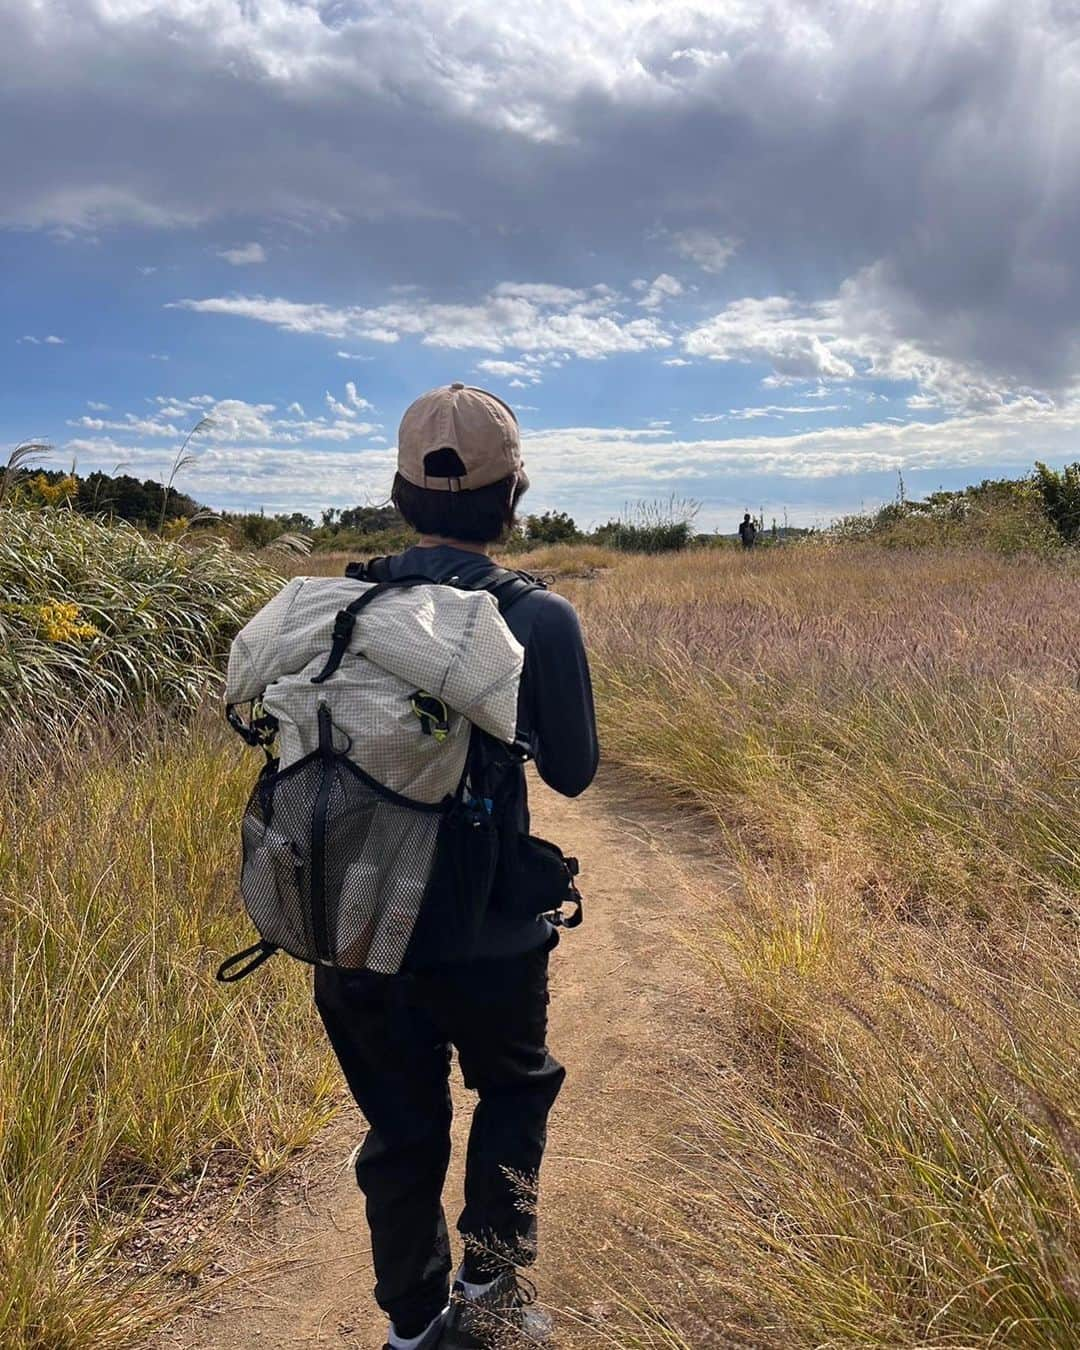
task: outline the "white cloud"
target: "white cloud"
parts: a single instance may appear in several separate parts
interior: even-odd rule
[[[846,280],[832,299],[805,303],[783,295],[734,300],[717,314],[682,336],[686,353],[719,361],[761,364],[770,368],[763,385],[774,388],[814,381],[817,386],[808,396],[821,397],[835,382],[867,379],[916,386],[908,406],[952,412],[990,410],[1030,397],[1048,397],[1023,384],[992,377],[976,367],[947,358],[903,337],[896,327],[891,307],[881,299],[883,286],[880,268],[874,265]]]
[[[556,363],[542,356],[526,355],[523,359],[516,361],[486,358],[476,363],[476,369],[486,375],[508,380],[513,388],[524,388],[541,383],[544,369]]]
[[[20,228],[38,229],[60,227],[74,235],[88,235],[97,230],[121,224],[157,228],[182,228],[194,226],[206,219],[207,211],[193,211],[188,203],[163,204],[153,199],[154,188],[148,182],[145,191],[99,183],[92,185],[56,185],[42,189],[35,195],[23,194],[20,202],[0,207],[0,220]]]
[[[290,403],[283,417],[273,403],[252,403],[239,399],[214,400],[207,395],[179,398],[157,395],[149,400],[154,410],[149,416],[129,412],[115,418],[84,415],[69,421],[69,425],[83,432],[107,433],[110,443],[124,436],[177,443],[198,421],[208,416],[209,422],[198,435],[198,446],[260,443],[267,446],[300,447],[326,442],[343,443],[375,438],[381,424],[360,420],[358,414],[372,406],[349,381],[344,402],[327,395],[330,416],[308,418],[299,402]]]
[[[193,463],[181,473],[177,486],[200,502],[221,509],[264,509],[270,513],[304,510],[315,516],[325,506],[344,507],[385,495],[393,476],[396,452],[382,445],[362,444],[347,448],[302,449],[253,443],[229,444],[208,443],[201,445]],[[174,448],[121,443],[105,436],[74,438],[64,446],[65,453],[78,456],[80,472],[87,473],[97,468],[110,473],[117,461],[124,461],[138,477],[163,477],[171,466]]]
[[[141,418],[129,413],[124,419],[110,420],[84,415],[69,421],[67,425],[97,432],[112,431],[147,437],[174,438],[181,434],[178,426],[153,418]]]
[[[524,377],[533,373],[525,363],[505,360],[485,359],[477,363],[476,369],[495,376],[506,378],[517,376]]]
[[[730,61],[730,55],[725,51],[715,51],[693,47],[673,50],[670,57],[671,61],[686,61],[696,66],[705,68]]]
[[[738,248],[738,242],[731,238],[716,234],[705,228],[691,228],[671,234],[672,245],[681,256],[693,262],[706,272],[716,274],[722,272]]]
[[[96,412],[108,411],[110,405],[106,403],[92,400],[87,400],[87,407]]]
[[[642,307],[653,310],[658,309],[668,299],[677,297],[683,293],[683,285],[677,278],[665,273],[661,273],[650,283],[645,286],[645,293],[637,303]]]
[[[327,405],[336,417],[346,419],[356,419],[361,411],[371,410],[374,406],[366,399],[359,396],[354,382],[348,381],[345,386],[346,396],[344,403],[338,400],[327,390],[325,396]]]
[[[836,306],[829,303],[800,306],[785,297],[774,296],[761,299],[747,298],[732,302],[721,312],[684,336],[684,348],[691,356],[704,356],[714,360],[763,363],[779,374],[799,378],[849,378],[855,374],[855,368],[845,356]]]
[[[42,337],[27,334],[17,339],[17,343],[29,345],[66,345],[66,339],[53,334]]]
[[[1053,411],[1032,403],[952,417],[938,422],[908,422],[902,425],[886,420],[857,426],[831,427],[776,436],[758,435],[693,440],[674,437],[661,431],[618,428],[562,428],[525,433],[525,451],[533,479],[544,491],[576,501],[594,498],[601,487],[626,499],[681,487],[694,493],[694,484],[729,475],[773,475],[794,480],[830,478],[865,472],[1011,465],[1029,466],[1034,458],[1057,459],[1072,452],[1080,426],[1079,398]]]
[[[377,307],[341,307],[258,296],[232,296],[179,300],[172,306],[200,313],[248,318],[292,332],[390,342],[413,336],[426,345],[456,350],[527,353],[551,361],[566,356],[597,360],[613,354],[671,347],[673,339],[654,317],[627,319],[617,308],[617,296],[605,286],[583,291],[563,287],[502,282],[476,304],[435,303],[419,298],[410,298]]]
[[[782,295],[741,297],[682,333],[658,314],[628,319],[617,291],[602,284],[583,289],[528,283],[501,283],[474,303],[435,303],[417,294],[384,305],[344,307],[244,295],[179,300],[172,306],[202,313],[246,318],[295,333],[385,341],[410,338],[428,346],[491,353],[476,363],[476,370],[508,381],[513,389],[539,383],[545,371],[574,359],[595,360],[624,353],[656,352],[669,367],[688,366],[693,358],[766,366],[765,387],[813,385],[806,396],[818,398],[839,382],[870,380],[907,385],[913,408],[949,411],[997,407],[1038,392],[1024,385],[1011,386],[974,368],[934,353],[899,335],[882,295],[885,285],[880,268],[870,267],[846,280],[832,298],[809,302]],[[637,303],[650,309],[683,292],[679,280],[662,272],[651,282],[641,279],[631,284],[641,297]],[[680,340],[685,356],[665,355]]]
[[[495,286],[492,294],[497,297],[512,297],[529,301],[541,306],[562,307],[580,304],[588,300],[589,292],[556,285],[543,283],[526,283],[502,282]]]
[[[1080,429],[1080,395],[1051,410],[1035,399],[931,422],[883,420],[858,426],[836,426],[772,436],[761,434],[693,438],[676,436],[661,418],[645,427],[568,426],[524,432],[525,451],[534,483],[533,501],[569,508],[579,518],[602,518],[628,501],[680,492],[709,501],[722,494],[724,481],[767,477],[790,481],[792,498],[798,499],[800,481],[836,479],[839,498],[846,475],[896,471],[1027,467],[1035,457],[1055,462],[1073,452]],[[218,507],[316,511],[327,505],[348,505],[386,492],[393,474],[394,454],[375,427],[354,418],[280,416],[273,406],[229,398],[213,405],[214,425],[199,438],[196,462],[184,472],[180,486],[199,500]],[[62,451],[77,455],[82,472],[128,462],[140,476],[161,476],[171,462],[177,442],[204,405],[158,395],[150,418],[133,413],[117,419],[85,419]]]
[[[218,251],[217,256],[234,266],[244,266],[263,263],[267,260],[267,254],[263,245],[257,242],[251,242],[246,244],[236,246]]]
[[[713,423],[734,420],[754,420],[764,418],[783,418],[790,415],[819,415],[848,410],[847,405],[837,404],[826,405],[774,405],[754,406],[727,410],[729,412],[694,416],[692,420],[697,423]]]

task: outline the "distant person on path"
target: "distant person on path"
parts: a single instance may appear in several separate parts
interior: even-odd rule
[[[390,977],[316,966],[315,1000],[353,1095],[371,1127],[354,1164],[371,1231],[378,1303],[391,1319],[387,1350],[469,1350],[505,1343],[507,1329],[530,1345],[547,1343],[551,1319],[532,1306],[532,1287],[517,1274],[536,1257],[535,1193],[551,1108],[564,1080],[564,1069],[547,1050],[548,960],[559,934],[544,917],[516,917],[496,894],[483,923],[478,946],[469,958]],[[420,537],[419,544],[378,564],[387,577],[476,578],[496,569],[487,552],[512,527],[516,504],[527,487],[515,414],[495,395],[459,383],[430,391],[411,404],[400,424],[393,502]],[[541,779],[564,796],[575,797],[591,783],[598,764],[598,747],[589,671],[576,612],[562,596],[536,588],[506,610],[506,623],[526,651],[518,709],[518,739],[530,746]],[[464,1210],[457,1224],[466,1248],[451,1291],[451,1249],[441,1198],[450,1155],[451,1098],[448,1083],[452,1048],[456,1048],[466,1086],[478,1094],[468,1145]],[[510,785],[519,830],[529,832],[525,773],[515,762]]]
[[[753,547],[755,543],[757,530],[751,517],[750,513],[746,513],[738,528],[738,532],[741,543],[744,549],[748,549]]]

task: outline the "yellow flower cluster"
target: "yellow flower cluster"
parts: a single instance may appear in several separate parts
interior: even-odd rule
[[[40,633],[50,642],[73,642],[98,636],[100,631],[93,623],[79,621],[80,614],[79,607],[75,603],[56,601],[48,601],[34,607],[34,614]]]
[[[54,483],[50,483],[43,473],[38,473],[30,482],[30,487],[35,495],[49,505],[55,505],[68,500],[76,496],[78,492],[78,482],[73,474],[66,475]]]

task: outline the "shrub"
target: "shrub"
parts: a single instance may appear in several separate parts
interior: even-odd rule
[[[693,540],[693,522],[700,508],[698,503],[673,497],[666,501],[642,502],[624,512],[623,516],[610,521],[596,529],[591,537],[592,541],[620,551],[653,554],[684,550]]]
[[[1049,556],[1076,539],[1080,526],[1080,465],[1068,467],[1059,474],[1039,464],[1032,476],[1018,480],[987,480],[959,491],[938,491],[921,500],[908,500],[901,490],[896,499],[872,513],[845,517],[829,530],[831,537],[848,541],[870,541],[885,547],[921,548],[974,547],[1006,554],[1034,553]]]
[[[1067,465],[1060,471],[1054,471],[1041,462],[1037,462],[1033,479],[1034,486],[1039,495],[1044,512],[1061,537],[1068,542],[1076,542],[1080,537],[1080,462]]]
[[[566,512],[554,512],[549,510],[540,515],[530,515],[526,517],[524,532],[526,543],[530,547],[542,544],[572,543],[578,541],[582,536],[574,520]]]

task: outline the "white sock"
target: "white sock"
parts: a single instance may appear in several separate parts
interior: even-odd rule
[[[491,1289],[493,1285],[497,1282],[497,1278],[484,1283],[470,1283],[464,1279],[462,1270],[458,1271],[455,1282],[460,1285],[467,1299],[473,1299],[481,1296]]]
[[[435,1317],[421,1333],[416,1336],[409,1338],[402,1337],[391,1322],[388,1334],[388,1343],[395,1350],[417,1350],[424,1338],[441,1319],[445,1315],[446,1309]]]

